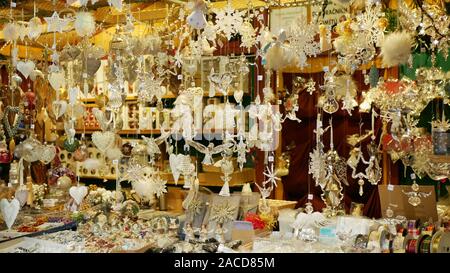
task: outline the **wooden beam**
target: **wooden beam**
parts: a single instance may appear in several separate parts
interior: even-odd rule
[[[41,48],[34,47],[30,46],[27,47],[23,45],[17,45],[18,49],[18,57],[22,59],[26,58],[27,56],[26,52],[28,51],[28,58],[34,60],[44,60],[44,53],[43,55],[44,50]],[[0,55],[11,57],[11,44],[5,46],[0,49]]]

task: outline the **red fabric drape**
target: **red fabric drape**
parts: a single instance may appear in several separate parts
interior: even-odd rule
[[[285,194],[285,199],[298,201],[297,207],[304,205],[307,201],[308,188],[310,188],[310,193],[314,195],[313,204],[315,210],[320,210],[325,206],[320,197],[322,192],[320,188],[315,186],[315,182],[308,173],[309,154],[315,146],[315,136],[313,132],[316,126],[316,121],[318,110],[316,106],[319,95],[319,91],[311,95],[304,91],[299,94],[299,110],[297,116],[302,120],[301,124],[295,121],[287,120],[284,124],[282,132],[282,139],[283,151],[285,151],[287,146],[294,142],[295,146],[291,153],[291,161],[289,175],[282,178]],[[347,161],[351,147],[346,140],[348,135],[359,133],[359,125],[360,121],[363,123],[362,132],[371,129],[371,114],[367,113],[360,113],[356,107],[351,116],[345,111],[340,110],[332,115],[333,121],[334,146],[340,156]],[[372,195],[377,192],[376,186],[372,186],[369,182],[364,183],[364,196],[359,196],[359,186],[356,180],[351,177],[351,170],[349,167],[347,171],[347,176],[350,186],[344,186],[344,198],[343,202],[347,213],[350,209],[352,201],[353,202],[366,204],[364,211],[368,217],[379,217],[379,200],[378,195],[374,196]],[[319,90],[319,86],[323,84],[323,73],[307,74],[302,74],[284,73],[283,76],[284,85],[287,90],[292,90],[292,81],[295,77],[300,76],[307,79],[312,77],[316,83],[316,90]],[[354,74],[354,79],[358,87],[358,96],[360,97],[362,91],[369,89],[364,84],[363,76],[360,70]],[[330,132],[328,131],[323,135],[323,140],[325,147],[325,151],[329,151],[330,139]],[[379,139],[381,132],[381,121],[377,118],[375,128],[377,139]],[[325,129],[329,124],[330,114],[323,113],[323,125]],[[365,158],[368,158],[366,146],[370,139],[362,143],[362,148]],[[360,166],[360,172],[364,170],[365,166]]]

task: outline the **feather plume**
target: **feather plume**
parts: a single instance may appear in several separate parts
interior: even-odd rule
[[[409,58],[411,54],[411,49],[413,42],[410,34],[406,32],[395,32],[386,36],[381,46],[381,52],[383,64],[388,67],[396,66],[398,65],[407,63]]]
[[[90,12],[79,12],[76,14],[76,18],[74,24],[75,29],[78,35],[83,37],[86,36],[91,36],[94,32],[96,27],[95,24],[95,20],[93,16]]]

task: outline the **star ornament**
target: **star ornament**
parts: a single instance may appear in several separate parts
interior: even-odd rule
[[[71,19],[64,18],[60,18],[58,13],[55,11],[51,17],[44,17],[45,20],[47,24],[47,31],[50,32],[57,32],[62,33],[67,26],[71,21]]]
[[[446,131],[450,129],[450,124],[449,120],[445,119],[441,119],[443,120],[436,120],[431,122],[433,128],[442,129],[440,130]]]

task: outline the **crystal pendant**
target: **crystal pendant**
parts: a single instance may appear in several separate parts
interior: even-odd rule
[[[412,196],[408,198],[408,203],[409,203],[413,206],[415,207],[419,205],[421,203],[421,199],[417,196]]]
[[[363,179],[359,179],[358,181],[359,189],[359,194],[361,197],[364,193],[363,189],[364,181]]]

